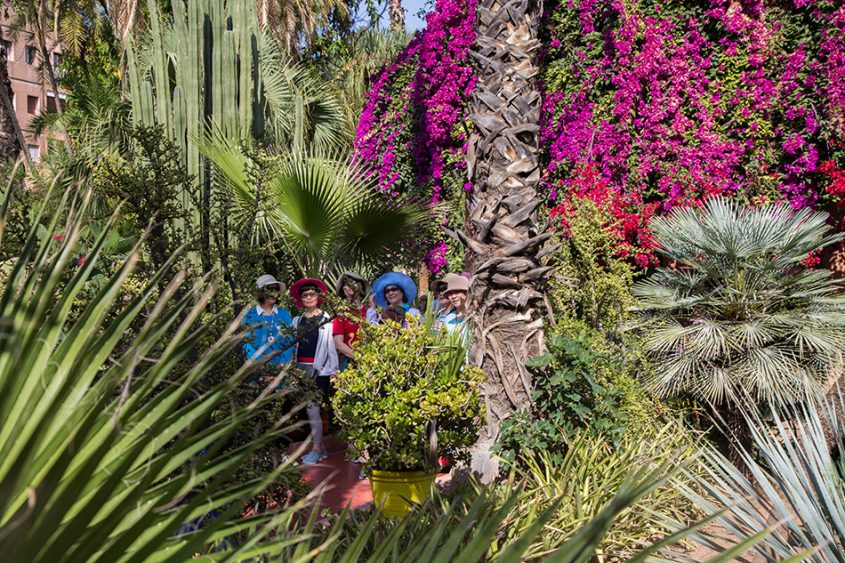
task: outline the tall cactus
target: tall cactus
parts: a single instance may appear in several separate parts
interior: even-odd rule
[[[132,102],[133,122],[163,126],[179,149],[186,169],[194,178],[193,190],[199,197],[198,203],[188,192],[182,195],[182,203],[200,226],[202,245],[208,245],[209,217],[211,186],[207,163],[195,143],[209,127],[219,127],[226,137],[261,136],[263,128],[263,111],[259,66],[259,46],[261,42],[253,0],[172,0],[172,18],[162,17],[156,0],[148,0],[149,20],[148,38],[140,45],[130,39],[127,44],[128,95]]]

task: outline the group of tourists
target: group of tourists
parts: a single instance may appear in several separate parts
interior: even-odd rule
[[[359,275],[349,272],[339,277],[334,293],[345,303],[344,313],[333,316],[321,309],[330,290],[320,279],[303,278],[290,285],[289,294],[294,304],[302,313],[292,318],[288,310],[279,306],[286,285],[267,273],[256,280],[257,305],[249,309],[243,317],[243,324],[250,328],[243,345],[246,358],[251,361],[264,361],[275,366],[291,363],[313,380],[327,404],[332,391],[332,378],[355,362],[355,350],[359,329],[363,323],[380,324],[390,319],[405,327],[412,316],[422,321],[423,313],[415,306],[418,292],[416,283],[408,275],[398,272],[385,273],[373,282],[371,291],[367,281]],[[429,298],[434,300],[430,309],[435,318],[433,327],[451,332],[466,330],[467,296],[469,289],[469,274],[447,274],[429,285]],[[323,427],[320,406],[311,402],[306,408],[311,434],[312,450],[300,460],[309,465],[323,461],[327,456],[323,438]]]

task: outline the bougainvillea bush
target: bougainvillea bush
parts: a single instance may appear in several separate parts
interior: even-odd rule
[[[624,232],[627,244],[621,248],[644,267],[654,260],[652,237],[648,229],[649,218],[680,205],[696,204],[712,193],[739,197],[752,204],[786,199],[794,208],[838,206],[845,193],[845,5],[839,0],[710,0],[564,0],[549,8],[544,19],[547,34],[543,76],[544,110],[541,141],[549,164],[544,180],[551,200],[558,204],[552,213],[565,215],[571,196],[589,199],[613,212],[612,229]]]
[[[390,196],[410,194],[432,203],[446,202],[451,211],[445,219],[452,226],[461,226],[463,219],[464,191],[470,188],[466,181],[466,165],[464,157],[469,130],[464,113],[476,79],[469,58],[469,52],[475,40],[475,0],[437,0],[434,10],[428,15],[426,28],[417,34],[395,61],[375,76],[357,130],[354,158],[359,163],[369,165],[378,178],[380,189]],[[447,264],[450,252],[449,245],[443,236],[434,235],[426,244],[425,260],[430,270],[437,275]]]
[[[609,230],[623,235],[619,253],[642,268],[655,263],[654,244],[648,225],[651,218],[680,205],[697,204],[710,195],[738,197],[751,204],[786,200],[796,209],[810,206],[830,210],[836,221],[842,221],[845,190],[845,4],[839,0],[560,0],[547,3],[542,32],[544,39],[541,88],[544,94],[541,146],[547,167],[543,180],[554,222],[565,221],[573,197],[589,200],[610,213]],[[475,36],[475,0],[438,0],[426,26],[395,61],[375,78],[357,131],[356,159],[372,166],[383,190],[389,194],[412,193],[433,202],[447,201],[449,226],[463,228],[466,183],[464,153],[471,124],[465,116],[476,77],[469,55]],[[442,238],[427,242],[429,268],[438,273],[458,253]]]

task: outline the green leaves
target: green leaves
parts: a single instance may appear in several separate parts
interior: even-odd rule
[[[296,258],[303,274],[323,276],[332,269],[346,269],[363,265],[375,268],[383,265],[392,255],[389,250],[414,239],[431,217],[425,209],[411,202],[389,201],[376,192],[373,181],[361,171],[347,164],[347,160],[339,155],[332,157],[318,157],[299,152],[290,152],[271,159],[265,158],[255,164],[246,149],[216,131],[200,143],[201,150],[213,163],[231,189],[234,196],[233,218],[241,228],[253,225],[253,240],[280,238]]]
[[[234,325],[206,350],[196,349],[205,329],[197,325],[213,290],[188,285],[180,272],[169,285],[160,284],[167,271],[159,272],[131,302],[119,302],[120,291],[138,261],[138,245],[75,320],[69,320],[69,310],[93,272],[112,225],[103,229],[81,266],[72,260],[89,196],[74,198],[48,222],[47,232],[55,232],[64,216],[61,241],[31,233],[0,297],[0,316],[7,322],[0,338],[0,505],[0,550],[27,561],[87,561],[142,560],[158,556],[185,557],[204,550],[209,539],[232,528],[228,518],[239,509],[239,500],[261,490],[287,467],[283,466],[234,493],[220,487],[252,450],[279,435],[278,429],[235,451],[218,456],[229,435],[263,402],[212,423],[207,418],[233,386],[242,384],[243,370],[189,402],[191,387],[237,344]],[[179,526],[210,511],[220,515],[207,520],[201,531],[173,539]],[[124,338],[130,325],[137,337]],[[195,362],[188,362],[189,354],[200,354]],[[158,302],[149,302],[160,291]]]
[[[338,376],[336,394],[333,400],[336,415],[343,427],[343,435],[356,451],[367,454],[369,468],[391,471],[432,469],[437,455],[447,455],[455,459],[466,458],[464,450],[474,443],[482,410],[480,392],[483,376],[477,368],[465,366],[466,346],[459,336],[433,331],[431,322],[418,322],[412,319],[409,327],[401,328],[391,320],[382,325],[362,327],[362,339],[356,349],[356,364]]]
[[[596,376],[598,364],[617,366],[610,357],[594,352],[593,342],[582,334],[574,337],[551,334],[547,340],[548,352],[533,359],[526,365],[533,368],[534,383],[532,410],[504,421],[501,438],[497,448],[508,456],[538,454],[546,450],[551,450],[550,462],[559,463],[568,447],[568,440],[583,430],[592,430],[611,440],[616,439],[627,426],[626,416],[620,410],[624,392],[615,386],[603,384]]]
[[[700,208],[682,208],[652,222],[657,241],[667,258],[677,262],[677,268],[659,268],[651,277],[634,285],[633,292],[640,300],[645,338],[650,355],[655,361],[655,373],[648,385],[664,397],[685,392],[719,405],[734,400],[740,390],[747,390],[759,399],[785,403],[818,396],[838,353],[845,345],[845,308],[840,294],[842,287],[826,270],[808,271],[802,264],[807,255],[841,239],[841,235],[828,235],[827,215],[806,210],[795,212],[782,205],[746,207],[736,201],[713,197]]]

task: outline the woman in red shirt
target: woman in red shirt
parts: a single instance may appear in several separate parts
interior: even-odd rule
[[[360,325],[366,317],[367,307],[363,301],[368,292],[368,284],[364,278],[357,274],[350,272],[341,275],[336,286],[336,293],[347,303],[351,314],[338,316],[333,319],[333,338],[340,362],[340,371],[344,370],[354,359],[354,344],[358,339],[358,332]]]

